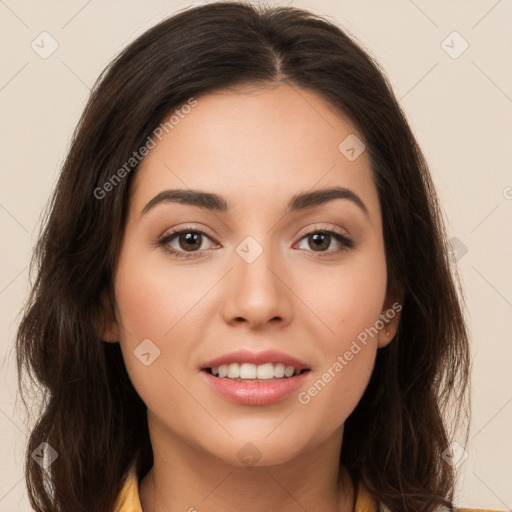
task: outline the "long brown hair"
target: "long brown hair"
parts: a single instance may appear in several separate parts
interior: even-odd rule
[[[318,93],[355,124],[365,141],[381,204],[390,295],[401,298],[403,308],[398,332],[391,344],[379,351],[371,380],[358,406],[346,421],[341,458],[356,483],[365,485],[377,501],[393,510],[427,512],[442,504],[451,507],[454,489],[454,472],[441,456],[452,440],[453,429],[468,412],[467,384],[469,371],[468,338],[458,277],[452,264],[441,211],[426,162],[384,74],[370,54],[337,26],[307,11],[288,7],[255,7],[244,3],[220,2],[184,10],[152,27],[117,56],[98,79],[78,125],[55,190],[44,217],[31,268],[35,276],[16,339],[19,390],[28,396],[25,373],[37,387],[40,408],[26,448],[25,471],[31,505],[39,512],[104,512],[112,509],[128,467],[135,457],[140,478],[152,467],[153,456],[147,428],[146,407],[134,389],[125,368],[119,345],[102,342],[100,333],[114,306],[113,277],[126,217],[130,182],[138,167],[128,168],[107,192],[98,194],[168,114],[191,99],[216,89],[240,85],[283,82]],[[58,453],[58,459],[45,469],[30,455],[44,441]]]

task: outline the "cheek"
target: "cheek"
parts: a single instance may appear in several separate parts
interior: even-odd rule
[[[344,424],[359,402],[368,384],[374,365],[376,350],[375,345],[352,344],[350,343],[335,353],[331,354],[325,366],[319,371],[312,375],[309,384],[297,397],[300,409],[300,416],[303,420],[303,428],[309,427],[320,438],[327,437],[334,431]]]
[[[123,257],[119,260],[116,272],[115,284],[117,307],[117,317],[120,330],[120,342],[126,369],[135,388],[150,409],[156,408],[162,393],[156,393],[155,389],[166,389],[173,383],[168,371],[174,374],[173,362],[186,360],[186,345],[171,342],[179,334],[180,339],[188,339],[182,335],[187,323],[179,320],[185,317],[190,301],[180,290],[189,288],[182,288],[173,276],[166,275],[163,268],[146,256],[145,260],[137,253],[136,249],[126,246],[122,253]]]
[[[320,420],[315,428],[326,435],[344,422],[354,409],[362,396],[372,374],[377,348],[377,342],[375,326],[382,311],[386,290],[386,265],[383,251],[375,250],[375,252],[348,265],[331,270],[328,274],[317,273],[315,280],[317,287],[302,290],[307,296],[310,304],[314,304],[313,310],[318,312],[322,322],[309,322],[312,333],[324,355],[323,365],[314,374],[305,392],[298,396],[298,401],[304,408],[306,416],[313,422]],[[325,411],[329,411],[326,417]]]
[[[154,339],[156,343],[164,342],[172,338],[173,334],[178,331],[182,332],[188,323],[182,321],[211,285],[198,275],[183,271],[179,265],[171,266],[163,252],[159,249],[149,254],[138,251],[136,247],[127,246],[117,268],[115,287],[117,300],[122,324],[125,329],[125,337],[140,340],[147,338]]]
[[[317,316],[320,321],[315,323],[322,332],[322,336],[318,332],[316,339],[323,339],[325,343],[325,352],[332,350],[342,350],[346,343],[351,341],[367,328],[374,325],[379,318],[385,300],[387,279],[385,257],[383,252],[377,246],[374,251],[365,253],[337,266],[320,268],[316,269],[314,278],[302,279],[299,293],[303,300]]]

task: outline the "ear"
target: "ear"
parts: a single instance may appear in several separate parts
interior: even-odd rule
[[[103,315],[103,322],[99,332],[102,341],[113,343],[118,342],[120,337],[118,324],[115,316],[114,307],[109,297],[108,291],[105,291],[102,296],[101,300]]]
[[[398,329],[399,325],[402,307],[402,297],[399,301],[395,301],[387,300],[381,312],[380,319],[384,325],[379,331],[377,337],[377,347],[380,348],[386,347],[394,338]]]

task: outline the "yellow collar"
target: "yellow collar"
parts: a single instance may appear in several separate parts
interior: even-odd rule
[[[119,494],[116,504],[114,508],[114,512],[143,512],[139,497],[138,478],[136,472],[135,463],[133,463],[129,470],[127,477]],[[368,492],[364,487],[360,487],[356,497],[356,502],[354,512],[377,512],[377,506],[375,502],[370,496]],[[488,509],[465,509],[459,508],[456,512],[501,512]]]
[[[135,464],[132,464],[117,500],[116,504],[114,508],[114,512],[143,512],[139,497],[138,478],[136,473]],[[360,489],[356,499],[355,512],[376,512],[377,510],[376,505],[365,489]]]

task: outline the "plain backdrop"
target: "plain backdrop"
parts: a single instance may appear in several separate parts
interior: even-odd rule
[[[383,2],[364,0],[296,0],[279,3],[309,9],[344,27],[379,61],[389,78],[427,159],[444,208],[465,291],[472,339],[473,367],[472,376],[473,418],[467,459],[461,466],[457,505],[512,509],[512,345],[510,336],[512,312],[512,56],[512,0],[462,0],[456,1],[396,0]],[[16,373],[12,348],[21,306],[28,293],[28,264],[37,235],[41,213],[47,202],[68,149],[71,136],[93,84],[104,67],[128,42],[162,19],[187,6],[206,2],[111,0],[30,1],[0,0],[0,108],[1,112],[0,219],[1,239],[0,262],[1,381],[0,392],[0,511],[30,511],[23,473],[23,455],[28,429],[20,402],[16,400]]]

